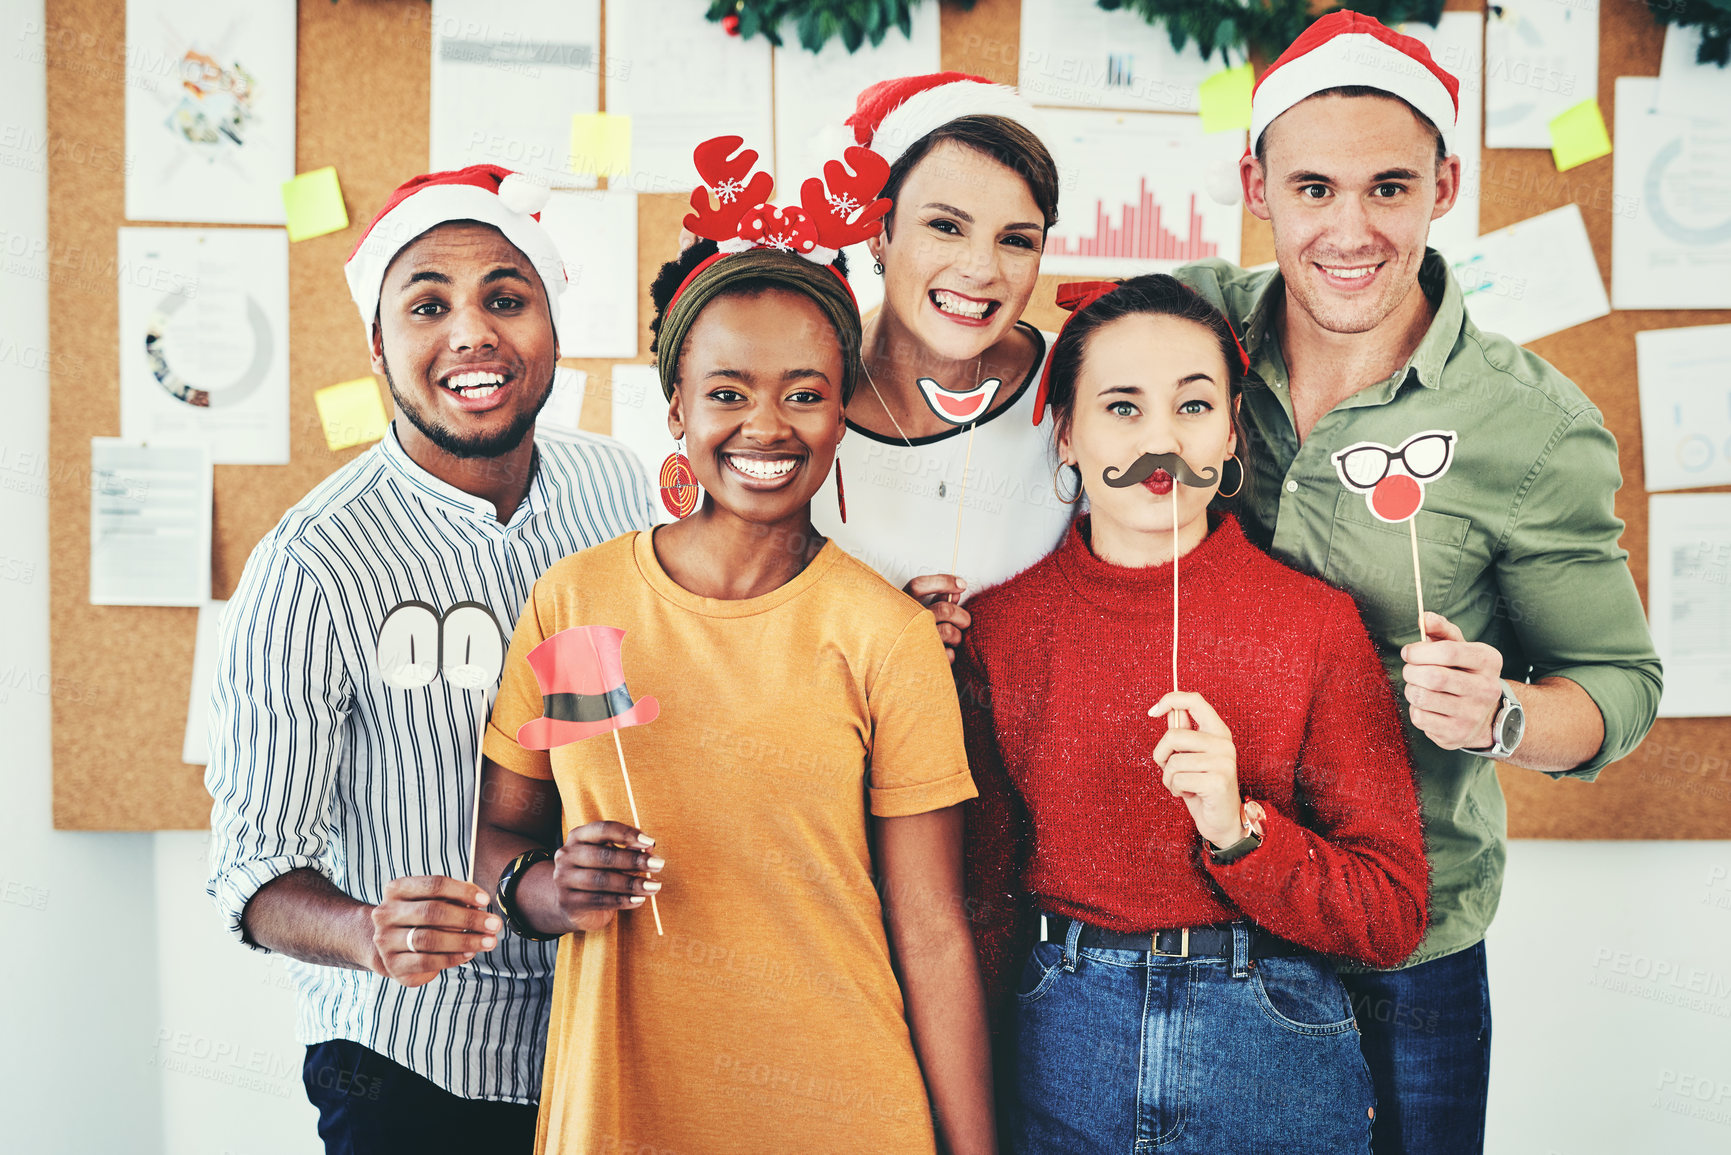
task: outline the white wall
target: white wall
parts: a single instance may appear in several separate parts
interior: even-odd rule
[[[292,1038],[292,995],[281,962],[248,953],[224,937],[203,893],[205,835],[76,834],[52,831],[49,800],[51,669],[48,644],[47,484],[80,484],[67,470],[42,471],[47,439],[46,184],[42,0],[7,0],[0,8],[0,427],[0,744],[10,757],[0,776],[0,1078],[1,1147],[27,1155],[310,1155],[320,1148],[298,1077],[302,1050]],[[1511,847],[1509,882],[1489,944],[1495,1024],[1488,1149],[1495,1155],[1542,1155],[1731,1149],[1731,843],[1520,843]]]

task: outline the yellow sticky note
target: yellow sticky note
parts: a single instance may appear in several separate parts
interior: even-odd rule
[[[328,447],[334,451],[381,439],[389,425],[376,380],[370,376],[341,383],[318,390],[314,398]]]
[[[1597,99],[1591,98],[1569,108],[1548,123],[1556,169],[1561,172],[1610,154],[1612,146]]]
[[[281,185],[281,192],[285,210],[288,236],[291,242],[307,239],[346,229],[349,223],[336,171],[332,165],[298,175]]]
[[[1252,94],[1254,82],[1254,71],[1252,63],[1247,62],[1240,66],[1218,72],[1204,80],[1198,87],[1200,113],[1205,132],[1210,133],[1228,130],[1248,130],[1252,120]]]
[[[569,167],[573,173],[588,175],[605,175],[629,172],[631,164],[631,116],[599,112],[574,114],[572,120]]]

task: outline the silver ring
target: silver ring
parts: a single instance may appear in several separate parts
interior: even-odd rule
[[[410,927],[407,938],[407,945],[409,953],[419,953],[415,944],[415,936],[420,927]]]

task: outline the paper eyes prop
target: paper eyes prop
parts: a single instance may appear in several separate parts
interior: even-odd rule
[[[1109,466],[1103,471],[1102,478],[1106,485],[1116,488],[1126,488],[1145,482],[1157,471],[1164,471],[1176,482],[1199,488],[1207,488],[1219,480],[1220,470],[1211,466],[1200,473],[1194,470],[1177,453],[1144,453],[1121,472]]]
[[[484,604],[472,601],[459,602],[441,614],[434,606],[420,601],[407,601],[394,606],[381,625],[376,646],[377,667],[381,680],[393,688],[411,690],[426,686],[442,674],[447,683],[464,690],[486,689],[497,681],[504,665],[505,640],[495,616]]]
[[[1455,431],[1429,430],[1414,435],[1395,448],[1372,442],[1360,442],[1341,450],[1332,459],[1341,482],[1348,489],[1366,495],[1367,505],[1374,516],[1386,522],[1397,523],[1411,520],[1422,505],[1424,494],[1423,483],[1441,477],[1451,466],[1457,435]]]
[[[1001,384],[999,378],[988,378],[970,390],[950,391],[931,378],[921,376],[918,381],[922,396],[933,413],[948,423],[957,426],[969,424],[985,414]]]

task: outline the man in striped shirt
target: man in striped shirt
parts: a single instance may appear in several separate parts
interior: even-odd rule
[[[488,909],[493,880],[469,881],[477,749],[515,619],[539,573],[565,555],[653,522],[651,490],[638,460],[607,437],[536,441],[533,422],[549,394],[558,354],[553,308],[566,279],[559,253],[533,213],[546,194],[499,168],[482,166],[418,178],[400,187],[369,227],[344,269],[371,342],[373,368],[388,379],[397,415],[381,443],[340,469],[289,511],[254,551],[224,617],[211,718],[212,896],[232,932],[251,948],[287,954],[299,987],[297,1037],[309,1046],[304,1078],[329,1150],[362,1153],[425,1149],[528,1150],[533,1138],[555,945],[518,938]]]

